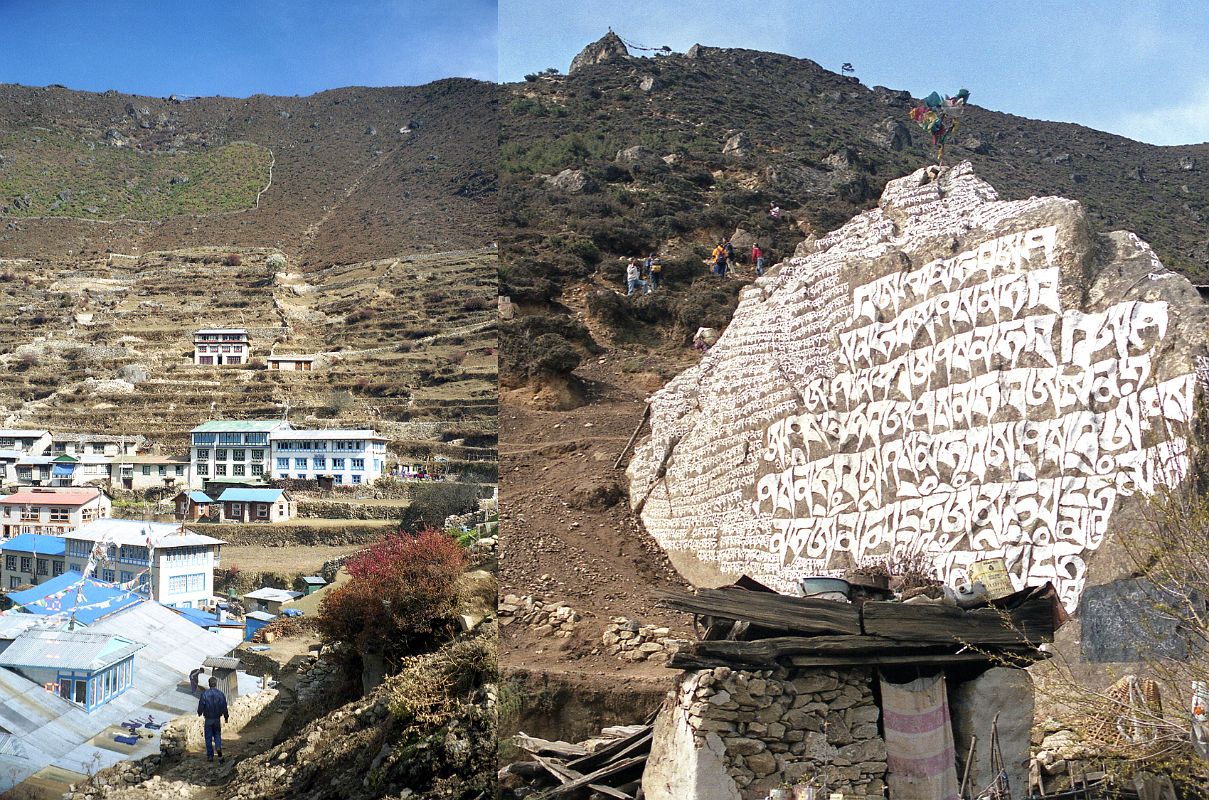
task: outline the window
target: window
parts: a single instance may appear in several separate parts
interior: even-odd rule
[[[17,588],[20,584],[20,579],[14,576],[10,578],[10,588]]]
[[[185,580],[186,576],[182,575],[178,575],[169,577],[168,582],[167,593],[171,595],[185,592],[185,588],[186,584]]]
[[[179,477],[184,475],[184,465],[175,465],[175,475]]]
[[[52,577],[56,577],[64,573],[64,560],[53,560],[52,567]]]
[[[20,557],[20,571],[24,573],[32,573],[32,557]]]
[[[296,469],[306,469],[307,465],[307,459],[304,457],[300,458],[295,458],[294,462]]]
[[[160,476],[165,476],[167,471],[166,465],[159,465],[157,469]]]
[[[127,583],[133,580],[133,572],[129,571],[120,571],[120,578],[122,583]]]
[[[226,461],[227,459],[228,450],[224,448],[220,448],[215,450],[215,460],[220,461]]]
[[[50,510],[50,519],[52,522],[57,521],[69,521],[69,509],[64,507],[52,507]]]
[[[235,476],[245,476],[245,465],[241,463],[239,464],[234,464],[232,469]]]
[[[256,509],[257,512],[256,515],[259,518],[267,518],[269,515],[269,504],[257,504]]]
[[[290,465],[289,457],[280,457],[276,459],[277,469],[282,470],[288,470]]]
[[[232,516],[238,517],[242,517],[242,503],[230,503]]]
[[[351,461],[351,469],[355,471],[364,471],[364,459],[358,458],[352,458]]]
[[[42,511],[41,507],[25,507],[22,511],[22,521],[39,521]]]
[[[196,460],[201,461],[208,461],[210,456],[210,450],[207,448],[200,448],[196,450]]]
[[[251,460],[255,462],[262,461],[264,460],[264,449],[252,449],[251,452]]]
[[[315,469],[324,469],[326,466],[326,458],[317,456],[312,459],[313,465]]]
[[[216,434],[212,433],[193,433],[192,439],[195,446],[200,445],[207,445],[215,443],[216,439]]]
[[[37,574],[40,575],[49,575],[49,560],[44,558],[36,558]]]
[[[336,474],[334,477],[334,483],[337,485],[342,485],[343,481],[343,476],[340,474]]]
[[[356,485],[361,483],[362,476],[358,474],[354,474],[352,477],[352,484]]]
[[[338,470],[343,470],[345,467],[345,458],[332,458],[332,468]]]
[[[82,574],[83,568],[82,564],[76,563],[72,563],[70,566],[72,571]]]
[[[262,476],[264,472],[264,465],[255,463],[251,465],[251,474],[254,476]]]
[[[151,473],[151,469],[150,465],[143,465],[141,468],[141,474],[148,477]]]
[[[5,557],[5,568],[8,570],[16,570],[17,566],[17,557],[10,555]]]
[[[235,461],[246,461],[246,450],[242,449],[236,449],[232,451],[232,459]]]
[[[224,464],[216,464],[215,469],[215,476],[227,476],[227,466]]]
[[[196,469],[198,476],[209,476],[209,469],[207,464],[198,464]]]
[[[102,581],[111,583],[114,582],[116,577],[115,570],[111,569],[102,569]]]

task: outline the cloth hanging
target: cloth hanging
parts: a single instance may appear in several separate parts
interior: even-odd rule
[[[888,767],[887,781],[891,796],[897,800],[958,800],[958,789],[955,752],[944,675],[940,674],[903,684],[888,683],[883,676],[880,682]]]

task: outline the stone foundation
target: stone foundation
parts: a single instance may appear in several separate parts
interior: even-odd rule
[[[741,671],[720,667],[686,674],[678,690],[670,694],[656,724],[655,739],[642,785],[648,800],[682,800],[689,797],[707,800],[763,800],[773,787],[812,780],[832,792],[843,792],[846,800],[881,800],[885,786],[886,750],[878,725],[880,713],[872,692],[873,673],[869,668]]]

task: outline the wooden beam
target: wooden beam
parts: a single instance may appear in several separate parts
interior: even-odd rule
[[[649,753],[652,737],[652,729],[649,727],[644,730],[632,735],[600,747],[595,752],[569,762],[567,766],[581,773],[590,772],[599,768],[612,761],[644,753]]]
[[[839,602],[733,589],[702,589],[695,595],[687,592],[673,591],[664,592],[660,603],[670,608],[696,614],[747,622],[774,630],[789,631],[812,634],[861,634],[860,610],[855,605]]]
[[[976,645],[1007,645],[1053,641],[1052,608],[1047,600],[1030,600],[1010,612],[988,607],[967,611],[943,603],[866,602],[861,610],[864,633],[901,641],[919,641],[965,643]]]
[[[601,783],[605,778],[616,777],[634,772],[636,767],[637,774],[640,775],[647,759],[645,755],[614,762],[576,780],[571,781],[540,793],[538,797],[552,800],[570,795],[574,791],[594,784]]]
[[[648,403],[645,408],[638,424],[614,464],[613,469],[619,469],[624,458],[637,438],[643,426],[649,418],[651,411],[651,405]]]

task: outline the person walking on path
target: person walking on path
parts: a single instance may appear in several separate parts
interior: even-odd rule
[[[755,267],[755,273],[757,277],[763,276],[764,260],[764,255],[758,244],[759,243],[753,243],[751,253],[752,262]]]
[[[191,694],[196,695],[198,694],[199,684],[199,676],[204,671],[204,667],[198,667],[190,672],[189,677]]]
[[[649,292],[648,283],[640,278],[641,272],[635,258],[630,258],[626,271],[627,285],[627,296],[631,296],[638,288],[645,292]]]
[[[655,291],[658,287],[662,266],[661,258],[656,252],[652,252],[647,260],[648,275],[650,283],[649,287],[649,291]]]
[[[204,717],[204,736],[207,755],[207,760],[212,762],[216,750],[220,763],[225,760],[222,749],[221,728],[223,720],[229,722],[229,714],[227,700],[222,691],[217,688],[217,678],[212,676],[208,682],[209,688],[200,696],[197,715]]]
[[[723,238],[723,246],[725,251],[727,266],[728,269],[733,270],[735,267],[735,255],[733,246],[729,238]]]
[[[724,278],[726,275],[727,264],[726,251],[724,245],[720,242],[713,250],[711,256],[713,263],[713,273]]]

